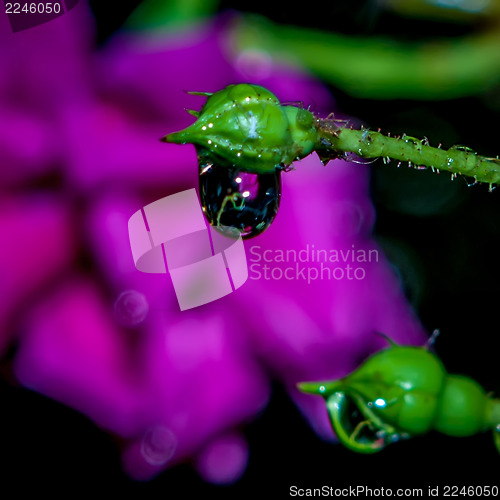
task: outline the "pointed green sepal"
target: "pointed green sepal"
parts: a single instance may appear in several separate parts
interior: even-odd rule
[[[302,382],[297,384],[297,388],[302,392],[309,394],[314,394],[321,395],[326,397],[333,392],[339,390],[342,385],[342,380],[335,380],[337,381],[319,382]]]
[[[201,96],[209,97],[213,95],[214,94],[210,92],[194,91],[186,91],[186,93],[190,95]]]

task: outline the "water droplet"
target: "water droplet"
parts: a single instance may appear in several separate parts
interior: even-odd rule
[[[116,300],[114,306],[114,315],[116,320],[121,326],[128,327],[133,327],[138,325],[143,322],[147,315],[149,310],[149,305],[145,296],[142,294],[134,290],[128,290],[121,293]]]
[[[454,159],[450,157],[447,160],[447,167],[451,169],[453,165],[454,161]]]
[[[281,194],[281,186],[280,171],[278,167],[273,173],[255,174],[244,172],[205,150],[198,149],[198,153],[200,173],[199,179],[200,195],[203,210],[210,224],[214,226],[227,226],[236,228],[244,238],[254,237],[267,229],[277,215]],[[211,168],[207,170],[206,166],[210,164]]]
[[[148,464],[155,466],[159,466],[163,465],[172,458],[177,447],[177,439],[174,433],[166,427],[159,425],[148,429],[141,440],[141,453]]]
[[[401,438],[400,434],[394,433],[395,434],[391,434],[388,436],[388,440],[391,444],[392,443],[398,442]]]
[[[421,141],[418,139],[414,137],[403,134],[402,138],[406,143],[410,144],[417,145],[417,146],[421,144]]]

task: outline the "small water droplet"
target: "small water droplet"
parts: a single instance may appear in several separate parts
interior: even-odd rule
[[[421,143],[421,141],[417,138],[403,134],[402,138],[407,144],[420,145]]]
[[[389,441],[392,443],[398,442],[400,440],[401,436],[399,434],[395,433],[389,435],[388,440]]]
[[[198,148],[198,153],[200,174],[199,178],[200,196],[203,210],[210,224],[215,227],[220,226],[227,226],[236,228],[241,234],[244,239],[256,236],[266,230],[277,215],[281,194],[281,188],[280,169],[264,174],[256,174],[244,172],[212,154],[208,151]],[[207,172],[206,167],[209,163],[211,167]]]
[[[114,306],[114,316],[116,320],[121,326],[128,327],[133,327],[138,325],[143,322],[147,315],[149,310],[149,305],[145,296],[142,294],[134,290],[128,290],[121,293],[116,300]]]

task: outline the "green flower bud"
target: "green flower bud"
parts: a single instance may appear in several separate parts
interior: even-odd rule
[[[386,444],[404,437],[425,433],[433,429],[451,436],[469,436],[492,427],[496,429],[500,422],[499,402],[489,397],[475,381],[464,376],[448,375],[439,359],[425,348],[394,345],[390,348],[376,353],[350,375],[339,380],[321,383],[303,383],[298,386],[304,392],[320,394],[325,397],[332,425],[340,441],[353,450],[368,453],[381,450]],[[354,422],[348,408],[348,404],[354,405],[362,421]]]
[[[215,94],[201,93],[208,98],[200,112],[193,112],[198,118],[195,123],[181,131],[167,135],[163,141],[182,144],[191,143],[209,150],[223,158],[236,168],[251,173],[270,173],[280,166],[288,166],[295,160],[300,159],[311,153],[319,139],[313,114],[309,111],[291,106],[282,106],[276,96],[264,88],[256,85],[247,84],[230,85]]]
[[[416,434],[427,432],[432,426],[438,403],[438,398],[443,388],[446,375],[445,370],[438,358],[427,350],[421,348],[404,346],[393,346],[392,348],[379,352],[370,358],[356,371],[345,379],[351,390],[356,391],[373,407],[373,411],[381,417],[388,423],[407,433]]]

